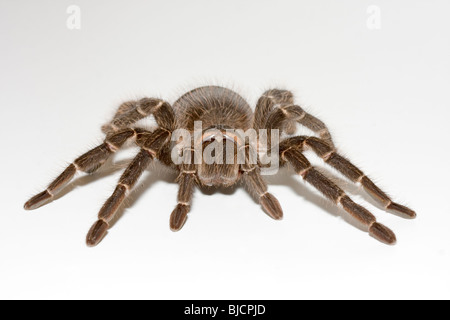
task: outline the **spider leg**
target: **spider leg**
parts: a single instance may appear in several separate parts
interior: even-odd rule
[[[188,166],[184,166],[177,180],[179,185],[178,198],[178,203],[176,207],[171,214],[170,219],[170,229],[175,232],[181,230],[187,220],[187,216],[190,210],[191,203],[195,186],[197,182],[196,179],[196,173],[195,169],[191,170],[186,169]],[[188,165],[194,167],[193,165]]]
[[[86,153],[77,159],[71,164],[49,185],[47,189],[33,197],[25,203],[24,208],[27,210],[34,210],[46,204],[70,182],[78,171],[89,173],[95,172],[101,165],[105,163],[108,158],[119,149],[120,149],[125,142],[136,134],[135,130],[129,129],[125,129],[111,135],[105,139],[104,143]]]
[[[86,239],[87,245],[91,247],[98,245],[106,234],[109,228],[109,224],[116,214],[118,209],[125,199],[130,190],[132,189],[144,171],[149,165],[154,158],[156,158],[159,152],[162,148],[170,139],[170,134],[167,130],[161,129],[156,129],[152,134],[146,134],[146,140],[141,142],[141,150],[133,160],[124,172],[121,177],[114,192],[101,208],[98,215],[98,221],[94,223],[94,224],[89,231]]]
[[[301,147],[295,144],[291,143],[289,147],[286,145],[280,150],[282,159],[290,163],[294,168],[297,173],[303,177],[303,179],[309,183],[318,190],[326,197],[331,200],[337,205],[341,205],[350,215],[365,226],[366,226],[370,235],[382,242],[388,244],[394,244],[396,241],[396,236],[389,228],[377,222],[375,216],[366,209],[352,201],[350,197],[339,187],[334,183],[314,168],[302,153]]]
[[[391,210],[400,213],[403,217],[410,218],[415,218],[416,214],[414,211],[400,204],[396,203],[369,178],[359,169],[348,160],[336,152],[336,149],[331,147],[321,140],[315,137],[296,137],[292,140],[298,140],[294,143],[300,144],[304,148],[310,148],[328,164],[340,172],[349,179],[355,183],[360,183],[368,194],[375,200],[381,204],[387,210]]]
[[[283,105],[289,105],[294,103],[294,99],[293,94],[289,91],[276,89],[272,89],[265,92],[259,99],[256,106],[255,111],[254,128],[255,130],[267,128],[266,127],[267,120],[270,114],[276,106]]]
[[[242,179],[244,183],[250,191],[256,195],[264,211],[271,217],[276,220],[281,220],[283,217],[283,211],[279,202],[272,194],[268,192],[267,184],[261,175],[261,170],[257,165],[249,163],[250,146],[248,145],[244,146],[245,150],[246,163],[241,166],[241,171],[243,172]]]
[[[329,145],[333,147],[334,147],[334,143],[333,143],[331,135],[326,125],[319,119],[315,117],[310,114],[305,112],[304,117],[301,118],[298,122],[311,130],[319,135],[319,137]]]
[[[153,114],[160,127],[165,127],[167,121],[167,117],[163,116],[167,113],[172,114],[172,108],[168,103],[160,99],[152,98],[144,98],[137,101],[129,101],[120,105],[112,121],[102,127],[102,131],[107,134],[114,132],[122,128],[128,127],[134,124],[138,121]]]
[[[256,194],[263,209],[270,217],[276,220],[281,220],[283,217],[283,212],[280,204],[278,200],[270,193],[268,191],[267,183],[265,182],[260,173],[260,169],[256,167],[251,171],[243,173],[242,180],[247,186],[250,191]]]
[[[319,135],[321,139],[327,142],[330,146],[334,146],[331,135],[326,125],[319,119],[308,113],[299,106],[294,104],[294,98],[292,92],[285,90],[273,89],[265,92],[258,101],[255,112],[254,130],[263,129],[267,128],[272,129],[280,129],[285,131],[289,134],[294,134],[296,130],[295,124],[298,123],[306,127]]]
[[[132,101],[127,101],[121,104],[117,110],[113,118],[113,120],[120,117],[123,114],[127,113],[132,110],[134,110],[139,102],[134,100],[130,100]]]

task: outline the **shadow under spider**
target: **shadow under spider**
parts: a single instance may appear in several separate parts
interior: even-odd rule
[[[97,171],[91,174],[86,174],[75,179],[70,183],[62,190],[54,196],[50,203],[59,199],[63,197],[74,190],[74,189],[88,185],[95,181],[100,180],[118,171],[123,170],[129,164],[130,160],[122,160],[114,163],[112,159],[108,159],[108,161]]]
[[[165,182],[171,184],[176,184],[176,179],[179,174],[175,171],[169,169],[160,163],[156,161],[145,170],[150,173],[139,182],[136,186],[130,193],[122,204],[119,208],[114,218],[110,223],[110,230],[117,223],[126,212],[130,208],[143,198],[144,193],[149,190],[151,186],[158,182]],[[176,192],[172,195],[171,201],[174,201],[174,209],[176,204]]]
[[[263,176],[269,185],[275,185],[284,186],[289,188],[302,198],[335,217],[342,217],[344,220],[360,230],[367,231],[365,227],[361,225],[341,208],[331,203],[321,195],[316,193],[306,186],[305,182],[294,172],[287,168],[281,168],[276,175]],[[110,223],[110,228],[113,228],[129,208],[137,203],[151,186],[160,181],[168,183],[176,184],[177,172],[169,169],[158,162],[154,162],[146,171],[150,173],[130,192],[127,198],[118,210],[116,215]],[[82,176],[71,183],[58,194],[52,201],[57,200],[75,189],[89,184],[95,181],[100,180],[118,171],[123,171],[130,162],[130,160],[123,160],[116,162],[109,160],[100,170],[93,174]],[[321,167],[317,169],[338,185],[350,195],[359,195],[363,200],[380,209],[385,210],[358,186],[348,181],[338,177],[328,169]],[[242,184],[237,184],[229,187],[201,187],[196,188],[204,195],[213,196],[218,193],[230,196],[233,196],[239,188],[246,189]],[[258,199],[251,195],[250,196],[256,204],[259,204]],[[176,204],[176,194],[173,195],[174,207]]]
[[[341,217],[344,221],[361,230],[367,232],[367,228],[353,218],[342,208],[332,203],[321,195],[310,189],[300,176],[288,168],[281,168],[276,175],[264,176],[269,185],[277,185],[289,187],[292,190],[300,197],[313,204],[328,213],[336,217]],[[319,171],[332,181],[350,196],[358,195],[365,201],[376,207],[385,211],[385,209],[372,199],[362,188],[350,181],[348,181],[336,176],[333,172],[323,167],[315,167],[317,171]]]
[[[149,173],[131,192],[124,202],[119,208],[114,218],[110,223],[110,228],[112,228],[121,218],[126,212],[130,208],[141,199],[146,191],[154,184],[161,181],[168,183],[176,184],[177,172],[170,169],[158,162],[154,162],[147,170]],[[198,187],[194,190],[199,190],[203,195],[212,196],[218,193],[223,193],[221,194],[232,196],[240,186],[238,184],[230,187]],[[170,201],[173,201],[173,209],[176,205],[176,193],[174,193]],[[194,203],[190,206],[194,208],[195,204]],[[168,217],[170,216],[170,212],[168,212]]]

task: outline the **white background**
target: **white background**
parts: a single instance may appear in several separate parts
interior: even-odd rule
[[[0,127],[3,150],[1,159],[0,262],[0,298],[108,299],[113,298],[162,299],[379,299],[450,298],[450,224],[448,150],[450,103],[450,6],[448,1],[359,1],[209,1],[14,1],[0,0]],[[172,233],[168,227],[169,216],[176,204],[175,174],[163,171],[160,165],[145,174],[122,216],[99,246],[88,250],[83,240],[104,200],[111,194],[121,170],[107,168],[95,176],[80,178],[71,192],[37,211],[27,212],[21,208],[29,197],[42,190],[71,160],[103,141],[100,126],[109,119],[121,101],[146,96],[162,97],[172,102],[186,90],[208,82],[236,87],[253,106],[261,93],[272,86],[293,89],[300,104],[327,123],[341,152],[357,164],[398,201],[408,205],[419,213],[416,221],[405,220],[378,209],[363,192],[344,180],[340,182],[357,202],[363,204],[398,235],[398,245],[391,247],[383,245],[344,220],[336,209],[289,171],[283,171],[275,178],[270,178],[270,190],[281,201],[285,216],[283,222],[272,221],[243,189],[196,192],[190,217],[182,232]],[[81,8],[81,30],[68,30],[66,7],[75,4]],[[381,30],[370,30],[367,25],[369,5],[381,8]],[[115,161],[132,156],[134,150],[123,153]]]

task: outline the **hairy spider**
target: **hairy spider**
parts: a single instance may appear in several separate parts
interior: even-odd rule
[[[269,191],[261,173],[267,165],[262,163],[262,158],[276,152],[281,167],[289,163],[300,176],[336,204],[340,206],[364,226],[371,236],[388,245],[397,242],[394,233],[385,226],[377,222],[375,217],[368,210],[351,200],[342,189],[312,166],[303,153],[306,149],[310,149],[354,183],[360,183],[367,192],[387,210],[393,210],[405,217],[413,218],[417,215],[410,209],[394,202],[361,171],[348,160],[337,153],[330,134],[324,123],[306,112],[294,102],[293,94],[285,90],[274,89],[266,91],[259,99],[254,112],[243,98],[232,90],[216,86],[208,86],[195,89],[183,95],[172,105],[160,99],[148,98],[123,103],[118,109],[112,121],[101,128],[106,135],[104,143],[86,153],[77,159],[42,192],[30,199],[24,206],[27,210],[35,209],[47,203],[71,181],[77,171],[93,173],[128,140],[133,138],[140,150],[122,175],[114,192],[100,210],[97,221],[87,234],[87,246],[95,246],[103,239],[119,207],[149,164],[156,159],[180,173],[177,180],[179,185],[178,204],[170,216],[170,228],[174,231],[180,230],[186,222],[195,186],[231,186],[241,181],[256,194],[263,209],[271,217],[277,220],[282,218],[283,212],[277,199]],[[259,137],[263,129],[271,130],[269,134],[272,138],[277,129],[282,139],[276,145],[267,137],[265,145],[234,133],[229,129],[254,130]],[[135,127],[136,122],[153,114],[158,126],[153,131]],[[309,128],[318,136],[287,136],[295,133],[297,123]],[[215,161],[198,160],[198,151],[204,152],[214,144]],[[174,145],[184,139],[174,136],[177,129],[187,133],[194,133],[194,137],[185,139],[194,144],[178,143],[176,149]],[[234,146],[230,161],[219,161],[229,157],[229,142]],[[198,136],[194,132],[199,120],[203,129]],[[175,162],[177,154],[192,161]],[[244,154],[243,161],[236,161],[241,150]],[[256,161],[251,161],[253,150],[257,151]]]

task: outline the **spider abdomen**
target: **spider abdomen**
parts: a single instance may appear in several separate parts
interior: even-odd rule
[[[220,126],[238,129],[246,130],[252,127],[253,119],[253,113],[251,108],[247,102],[237,93],[229,89],[217,86],[204,86],[188,92],[178,99],[173,105],[173,107],[177,121],[177,127],[186,129],[190,131],[194,130],[195,121],[201,121],[203,128],[221,127]]]

